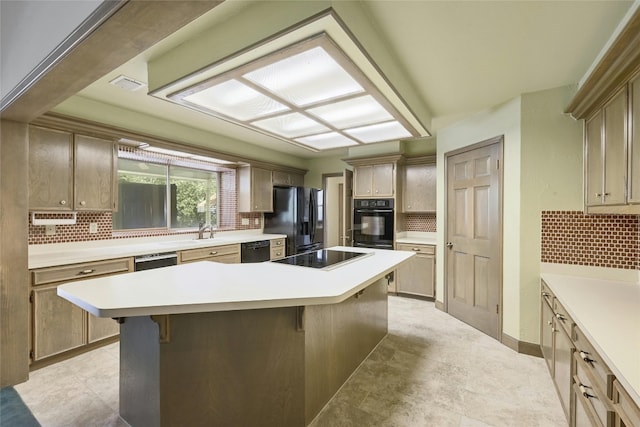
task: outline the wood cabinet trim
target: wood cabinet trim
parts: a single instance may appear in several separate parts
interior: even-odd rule
[[[584,83],[579,89],[565,111],[577,119],[584,119],[605,103],[611,93],[616,92],[627,83],[640,66],[640,9],[638,9],[630,19],[625,27],[596,66]]]
[[[240,244],[233,244],[231,245],[215,246],[204,248],[191,249],[182,251],[179,252],[180,262],[187,262],[208,259],[230,255],[236,255],[240,256]]]

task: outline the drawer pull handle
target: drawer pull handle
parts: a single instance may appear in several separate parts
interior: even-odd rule
[[[589,357],[589,353],[588,352],[580,351],[580,356],[583,361],[587,363],[591,363],[595,361]]]
[[[546,323],[551,326],[552,325],[552,321],[550,320]]]
[[[546,292],[542,292],[542,296],[545,297],[549,297],[550,295],[550,294]]]
[[[87,270],[83,270],[79,272],[79,274],[84,275],[92,273],[96,270],[93,269],[85,269]]]
[[[412,252],[413,251],[419,252],[420,250],[420,248],[412,248]]]
[[[212,251],[208,254],[213,255],[215,255],[219,252],[215,251]]]
[[[596,396],[589,394],[589,393],[587,390],[593,389],[592,388],[581,383],[579,384],[579,388],[584,397],[588,399]]]
[[[559,320],[560,320],[564,322],[566,319],[567,318],[562,315],[563,314],[558,313],[554,316]]]

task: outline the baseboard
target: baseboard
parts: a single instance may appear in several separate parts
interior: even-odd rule
[[[508,335],[503,333],[501,342],[506,346],[515,351],[519,353],[525,354],[537,357],[542,357],[542,353],[539,345],[537,344],[521,341],[518,340]]]
[[[436,299],[434,304],[436,309],[440,310],[444,312],[445,310],[444,303],[440,301],[437,300]]]

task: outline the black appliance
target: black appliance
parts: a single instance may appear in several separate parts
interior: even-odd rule
[[[295,255],[274,261],[278,263],[322,269],[329,269],[338,267],[339,265],[355,259],[370,254],[364,253],[350,252],[335,250],[320,249],[322,250],[313,251]]]
[[[164,253],[160,253],[144,255],[134,257],[134,271],[140,271],[170,266],[177,265],[177,252],[166,252]]]
[[[270,260],[270,240],[264,240],[262,241],[257,241],[251,242],[241,243],[241,263],[255,263],[262,262]]]
[[[394,199],[354,199],[354,206],[353,229],[353,245],[357,247],[364,247],[384,249],[393,249],[394,235]]]
[[[273,194],[273,213],[264,213],[264,233],[283,234],[287,236],[286,245],[286,256],[315,250],[322,249],[324,236],[323,221],[323,190],[311,188],[297,187],[274,187]]]

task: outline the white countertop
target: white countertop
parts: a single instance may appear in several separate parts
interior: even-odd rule
[[[243,264],[227,264],[205,261],[74,282],[58,286],[57,294],[98,317],[121,317],[283,307],[339,303],[387,274],[415,254],[409,252],[345,247],[335,247],[331,249],[370,254],[329,270],[322,270],[271,262]]]
[[[396,243],[414,244],[418,244],[437,245],[436,232],[413,232],[410,231],[406,232],[401,232],[397,234],[396,239]]]
[[[281,238],[286,238],[286,235],[276,234],[265,234],[253,232],[226,232],[215,234],[214,238],[198,240],[193,235],[168,236],[149,238],[113,239],[107,240],[59,244],[29,245],[28,269],[32,269],[111,259],[125,257],[206,247],[210,247],[264,240],[269,240]]]
[[[634,401],[640,406],[640,284],[626,281],[610,280],[546,273],[541,276],[581,330],[593,345]]]

